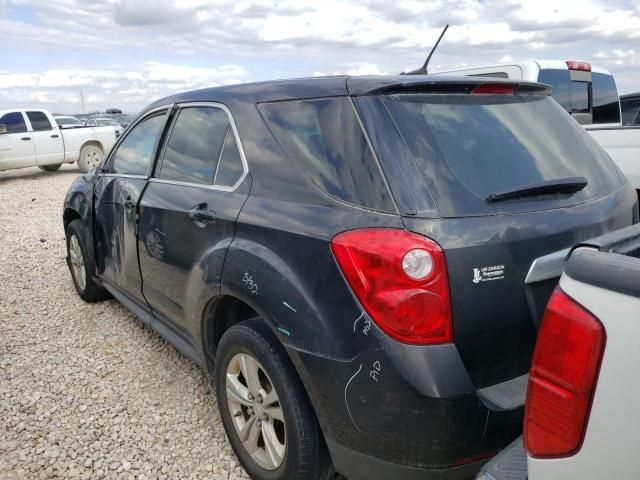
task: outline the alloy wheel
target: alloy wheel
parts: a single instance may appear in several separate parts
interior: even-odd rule
[[[77,236],[72,234],[69,241],[69,253],[71,268],[74,279],[80,290],[85,290],[86,286],[86,271],[83,254]]]
[[[282,464],[285,458],[287,446],[286,432],[283,412],[278,395],[269,377],[260,363],[252,355],[245,353],[239,353],[232,358],[227,367],[226,382],[226,391],[228,407],[237,433],[245,449],[259,466],[267,470],[275,470]]]

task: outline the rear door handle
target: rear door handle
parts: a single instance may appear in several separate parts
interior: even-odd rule
[[[55,135],[51,135],[51,138],[59,138],[59,135],[57,134],[53,134]]]
[[[208,210],[208,206],[207,203],[202,203],[193,207],[189,212],[189,216],[196,225],[202,228],[208,224],[216,221],[216,214],[214,211]]]

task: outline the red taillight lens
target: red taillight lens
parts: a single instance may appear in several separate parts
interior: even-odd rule
[[[515,93],[516,85],[512,84],[492,83],[477,85],[471,92],[473,94],[505,95],[510,95]]]
[[[567,60],[566,63],[569,70],[575,70],[586,71],[590,72],[592,69],[590,64],[586,62],[575,61],[573,60]]]
[[[586,430],[592,400],[606,340],[604,328],[601,322],[557,287],[550,300],[541,325],[531,367],[527,396],[524,434],[525,446],[532,457],[561,457],[573,455],[579,450]]]
[[[390,336],[404,343],[417,344],[438,344],[452,342],[452,326],[449,287],[444,252],[438,244],[423,236],[398,229],[372,228],[344,232],[334,237],[330,245],[337,262],[352,290],[367,312],[380,328]]]

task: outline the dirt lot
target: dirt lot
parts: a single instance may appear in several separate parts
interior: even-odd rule
[[[59,172],[47,173],[32,169],[0,173],[0,479],[106,478],[139,479],[248,479],[228,445],[218,413],[211,381],[203,371],[186,359],[113,300],[96,304],[86,304],[76,294],[65,263],[65,244],[61,220],[61,209],[66,190],[78,172],[75,166],[66,166]]]

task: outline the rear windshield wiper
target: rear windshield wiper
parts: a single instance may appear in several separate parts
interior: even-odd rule
[[[585,177],[571,177],[562,179],[552,180],[531,184],[516,188],[490,194],[487,198],[487,202],[496,202],[523,197],[529,197],[557,193],[570,194],[578,192],[585,188],[588,183]]]

